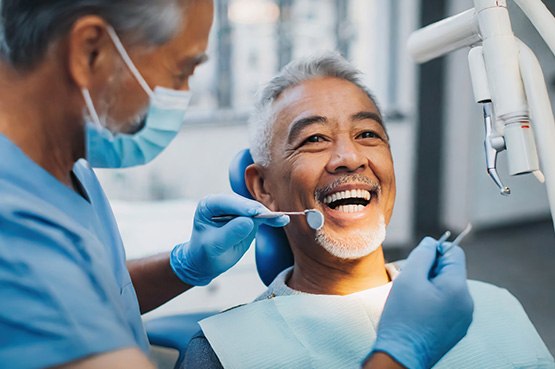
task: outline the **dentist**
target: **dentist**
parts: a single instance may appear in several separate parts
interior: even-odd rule
[[[0,8],[0,366],[15,369],[51,368],[153,368],[147,357],[148,344],[140,316],[194,286],[205,285],[235,264],[249,247],[261,222],[278,227],[288,224],[288,217],[252,221],[252,216],[269,211],[260,204],[234,195],[215,195],[201,201],[196,211],[191,239],[166,254],[126,263],[123,246],[110,206],[91,167],[126,167],[144,164],[152,160],[168,145],[180,129],[190,97],[188,79],[204,60],[214,10],[212,0],[1,0]],[[413,365],[404,358],[414,355],[426,355],[422,368],[440,357],[465,334],[472,312],[471,301],[464,287],[464,257],[458,254],[436,258],[435,249],[418,247],[408,264],[405,282],[394,287],[381,329],[383,337],[367,365]],[[466,322],[456,329],[425,322],[440,317],[445,322],[457,320]],[[213,215],[243,215],[224,225],[210,221]],[[465,302],[463,308],[445,309],[452,300]],[[408,302],[399,296],[412,296],[410,313],[400,308]],[[390,339],[400,331],[416,338]],[[404,315],[404,324],[399,325],[399,314]],[[433,267],[438,276],[429,277]],[[421,330],[432,332],[423,337]]]

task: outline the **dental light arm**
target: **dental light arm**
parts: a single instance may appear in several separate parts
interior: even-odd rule
[[[545,178],[552,217],[555,225],[555,122],[542,72],[537,59],[530,49],[513,35],[506,0],[474,0],[474,8],[426,27],[413,33],[408,42],[409,51],[417,62],[424,62],[463,47],[471,47],[468,57],[475,100],[482,105],[486,135],[484,143],[486,158],[487,171],[502,195],[510,195],[510,189],[503,184],[496,170],[497,152],[507,149],[510,175],[534,174],[541,183]],[[555,19],[540,0],[515,0],[534,25],[555,55]],[[545,176],[540,171],[538,152]]]
[[[435,23],[413,33],[408,40],[408,50],[414,60],[419,63],[423,63],[431,60],[463,47],[479,43],[481,40],[478,29],[478,25],[475,18],[475,13],[474,9],[470,9],[464,12]]]

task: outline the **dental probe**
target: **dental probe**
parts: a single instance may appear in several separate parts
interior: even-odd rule
[[[441,254],[443,254],[442,249],[443,249],[442,244],[444,242],[451,236],[451,232],[447,230],[442,236],[438,239],[436,247],[437,251]]]
[[[453,240],[451,244],[445,247],[439,246],[441,245],[438,240],[438,252],[443,255],[449,251],[454,245],[460,245],[460,243],[465,236],[469,234],[472,229],[472,227],[471,223],[468,223],[468,224],[462,232]],[[444,239],[442,242],[445,241]]]
[[[254,218],[264,219],[275,218],[284,215],[305,215],[307,220],[308,225],[314,230],[318,230],[322,228],[324,224],[324,216],[319,210],[315,209],[307,209],[303,211],[293,212],[272,212],[260,214],[253,217]],[[238,215],[221,215],[219,216],[214,216],[210,219],[213,221],[220,222],[225,222],[229,221],[238,217]]]

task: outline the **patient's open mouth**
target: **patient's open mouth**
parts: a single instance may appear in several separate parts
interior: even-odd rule
[[[352,213],[362,211],[370,202],[373,196],[371,191],[364,189],[352,189],[348,190],[339,191],[326,195],[323,199],[323,203],[332,209],[343,212]]]

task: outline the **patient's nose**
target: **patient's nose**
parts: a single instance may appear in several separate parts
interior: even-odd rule
[[[330,158],[327,164],[326,168],[330,173],[349,172],[355,172],[365,168],[367,164],[367,159],[352,140],[347,139],[336,140],[333,146]]]

